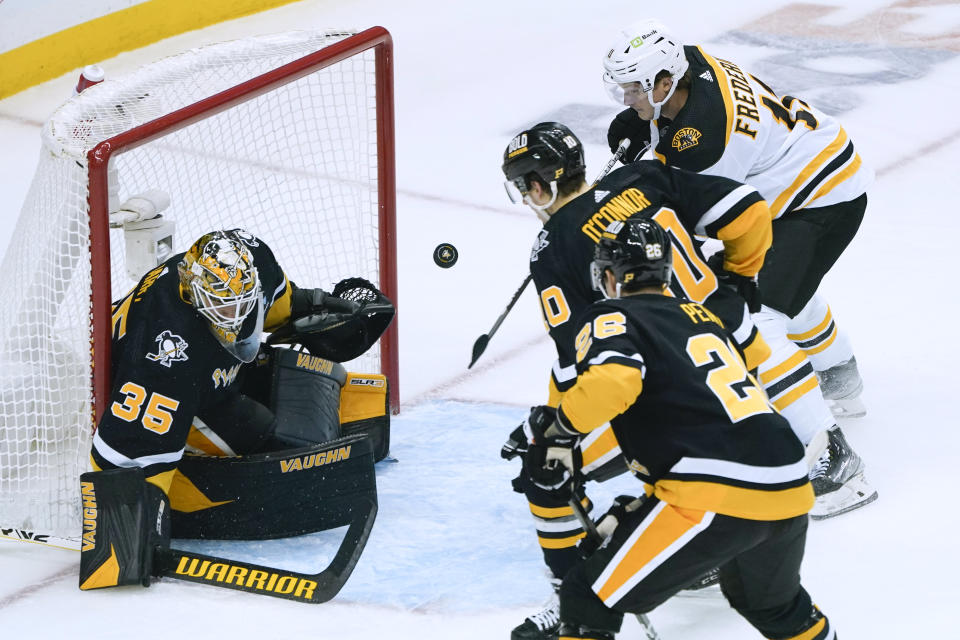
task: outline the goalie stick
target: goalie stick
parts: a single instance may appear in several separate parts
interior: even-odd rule
[[[485,350],[491,338],[514,306],[532,278],[532,274],[528,274],[509,302],[505,309],[497,319],[489,332],[478,337],[473,345],[471,360],[467,369],[472,367]],[[629,147],[630,139],[624,138],[620,143],[617,149],[592,184],[591,187],[607,176]],[[639,154],[641,155],[646,152],[649,145]]]
[[[352,520],[341,545],[330,564],[319,573],[311,574],[290,571],[244,562],[215,557],[192,552],[168,548],[155,548],[153,559],[155,575],[231,589],[308,603],[321,603],[329,601],[339,592],[354,569],[369,536],[377,511],[377,503],[374,496],[360,501],[355,507]]]
[[[591,538],[598,546],[602,545],[605,541],[603,537],[597,529],[596,525],[584,508],[582,503],[586,498],[581,485],[574,480],[575,484],[569,503],[575,515],[580,522],[587,536]],[[643,630],[647,640],[662,640],[647,615],[639,613],[635,615]]]
[[[158,577],[165,577],[308,603],[321,603],[329,601],[340,591],[352,572],[366,544],[377,512],[376,498],[369,498],[356,505],[353,518],[338,551],[328,566],[316,574],[302,573],[171,548],[156,548],[153,553],[153,574]],[[74,551],[80,551],[81,540],[9,527],[0,527],[0,538]]]

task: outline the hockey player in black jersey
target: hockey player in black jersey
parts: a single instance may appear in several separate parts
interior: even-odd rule
[[[812,479],[819,495],[813,518],[831,517],[868,504],[878,495],[865,479],[863,462],[847,443],[835,418],[862,416],[866,411],[860,398],[862,383],[849,339],[837,325],[825,300],[816,292],[822,279],[855,235],[864,214],[872,171],[863,163],[847,133],[834,118],[794,96],[778,96],[772,88],[731,61],[713,57],[698,46],[684,46],[676,36],[656,20],[644,20],[622,30],[604,53],[604,83],[615,101],[628,107],[613,119],[607,135],[612,150],[625,138],[632,140],[625,161],[629,161],[652,143],[654,156],[666,164],[706,174],[729,177],[753,185],[769,203],[773,218],[773,242],[758,278],[765,304],[754,318],[774,352],[758,373],[774,404],[792,423],[814,459],[822,448]]]
[[[81,482],[85,514],[84,552],[81,556],[81,589],[136,583],[150,578],[144,565],[153,539],[163,540],[170,509],[167,495],[185,449],[230,456],[292,448],[305,442],[275,433],[274,413],[266,405],[270,392],[269,348],[261,345],[262,333],[292,326],[289,321],[297,321],[302,331],[333,329],[322,334],[339,361],[349,360],[369,348],[392,318],[393,309],[384,296],[378,319],[361,314],[358,303],[318,289],[301,289],[289,281],[266,242],[241,229],[206,233],[184,253],[175,255],[146,274],[126,296],[113,304],[111,397],[97,427],[91,449],[92,473],[84,474]],[[142,498],[148,506],[146,521],[119,517],[105,525],[106,512],[119,513],[120,505],[130,505]],[[112,529],[121,522],[133,530]],[[133,540],[142,535],[147,540],[138,546]]]
[[[549,379],[548,405],[555,406],[576,378],[575,316],[601,296],[592,286],[590,267],[595,245],[608,223],[637,216],[653,219],[669,231],[677,255],[671,291],[674,295],[706,304],[731,330],[753,369],[771,353],[750,318],[744,298],[758,304],[755,280],[770,242],[770,215],[766,204],[754,188],[723,178],[699,175],[653,162],[642,162],[618,169],[591,187],[586,181],[583,148],[578,138],[562,123],[543,122],[515,136],[504,153],[503,168],[510,197],[533,208],[545,223],[531,250],[530,267],[544,319],[559,354]],[[514,485],[528,497],[545,559],[556,584],[577,558],[576,545],[584,533],[569,506],[520,479]],[[581,442],[584,473],[591,479],[601,479],[624,470],[616,441],[609,429],[599,429]],[[514,630],[514,640],[545,638],[556,628],[555,600],[551,600],[543,612],[532,616]],[[707,265],[694,234],[719,239],[724,245],[722,268],[716,273]],[[522,435],[517,429],[503,449],[506,458],[522,447]]]
[[[720,587],[731,605],[765,637],[786,640],[835,640],[834,630],[799,582],[809,510],[814,502],[801,443],[750,374],[728,327],[706,306],[666,294],[671,275],[672,240],[661,226],[648,219],[636,217],[608,225],[595,249],[594,280],[610,300],[596,302],[576,318],[576,380],[556,408],[534,407],[527,422],[531,442],[524,456],[524,476],[547,491],[568,497],[581,472],[575,442],[610,421],[633,474],[642,482],[644,499],[621,498],[597,525],[605,542],[564,576],[560,590],[560,640],[613,640],[625,613],[648,613],[711,567],[720,566]]]

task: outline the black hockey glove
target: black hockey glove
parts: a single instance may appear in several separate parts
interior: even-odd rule
[[[331,294],[319,289],[294,289],[291,302],[291,320],[279,328],[267,339],[267,344],[301,344],[312,354],[337,362],[343,362],[354,359],[369,349],[387,329],[395,314],[395,309],[391,301],[371,283],[361,278],[348,278],[337,283]]]
[[[616,152],[621,141],[625,138],[629,139],[631,143],[620,161],[625,164],[637,160],[646,150],[650,142],[650,127],[649,122],[642,120],[634,109],[629,108],[617,114],[609,126],[607,136],[608,144],[612,153]]]
[[[309,315],[327,312],[342,313],[355,313],[360,306],[352,301],[339,298],[319,288],[304,289],[294,286],[291,296],[291,318],[296,319]]]
[[[528,441],[523,429],[523,425],[518,425],[511,433],[502,446],[500,454],[503,459],[507,460],[511,460],[520,455],[523,455],[528,450]]]
[[[620,495],[615,498],[610,508],[595,522],[599,539],[589,535],[582,539],[578,546],[578,551],[581,557],[585,559],[592,555],[610,539],[618,525],[623,521],[627,513],[635,511],[643,503],[644,497],[637,498],[629,495]]]
[[[572,495],[582,462],[581,454],[578,448],[579,436],[571,434],[569,430],[558,424],[558,414],[554,408],[540,405],[532,408],[528,417],[521,427],[528,441],[528,447],[523,456],[523,468],[522,475],[533,484],[559,500],[568,501]]]
[[[724,252],[720,250],[708,259],[708,265],[718,278],[721,284],[734,290],[746,303],[750,313],[756,313],[760,311],[762,303],[761,295],[756,277],[749,277],[728,271],[723,268]]]

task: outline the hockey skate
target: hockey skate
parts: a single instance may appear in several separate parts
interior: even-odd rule
[[[560,585],[560,580],[551,580],[553,592],[545,604],[542,610],[527,617],[524,622],[513,629],[511,633],[511,640],[557,640],[560,624],[558,589]]]
[[[866,408],[860,396],[863,389],[862,379],[858,370],[855,356],[846,361],[822,371],[816,372],[822,394],[830,407],[833,414],[836,418],[857,418],[866,415]]]
[[[810,471],[810,478],[816,498],[815,504],[809,515],[812,519],[819,520],[833,517],[861,507],[874,501],[878,496],[878,492],[869,485],[864,476],[865,466],[857,453],[852,450],[839,427],[834,425],[827,433],[827,444]]]

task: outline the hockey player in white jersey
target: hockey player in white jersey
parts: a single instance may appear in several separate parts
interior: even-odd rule
[[[836,417],[860,417],[866,412],[859,397],[862,383],[849,339],[839,330],[824,299],[816,293],[822,279],[856,233],[866,208],[866,189],[873,177],[839,123],[795,96],[778,96],[771,88],[733,63],[712,57],[697,46],[685,46],[658,21],[645,20],[622,30],[605,52],[603,79],[612,99],[628,107],[613,119],[607,137],[612,149],[625,138],[632,140],[625,163],[633,160],[650,146],[656,158],[668,165],[742,181],[756,188],[768,202],[773,216],[773,242],[758,277],[764,305],[754,318],[774,353],[759,369],[761,380],[772,402],[789,420],[815,461],[810,474],[818,499],[812,517],[830,517],[867,504],[878,496],[864,478],[864,465],[836,424]]]

